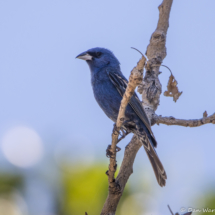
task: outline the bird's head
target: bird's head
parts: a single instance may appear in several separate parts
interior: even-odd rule
[[[91,70],[91,71],[105,67],[109,65],[113,67],[119,67],[119,62],[112,52],[110,50],[103,48],[94,48],[87,50],[87,51],[80,54],[79,54],[76,58],[84,60],[87,62]]]

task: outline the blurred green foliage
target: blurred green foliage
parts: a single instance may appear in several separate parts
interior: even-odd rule
[[[86,212],[90,215],[96,214],[100,214],[105,201],[108,194],[108,179],[105,173],[107,169],[107,164],[101,163],[97,164],[94,164],[90,166],[84,166],[78,165],[74,166],[67,164],[63,164],[63,171],[61,171],[62,182],[63,190],[61,201],[61,210],[60,214],[65,215],[71,215],[76,214],[74,215],[84,214]],[[120,209],[122,206],[123,202],[127,197],[131,195],[131,191],[127,185],[119,204],[117,212],[118,215],[120,214]]]
[[[19,207],[15,201],[15,197],[14,194],[23,187],[23,177],[19,175],[17,175],[5,173],[2,172],[0,175],[0,215],[10,215],[21,214],[21,213],[18,208]]]
[[[16,189],[21,188],[23,184],[23,177],[18,175],[9,174],[5,173],[1,173],[0,176],[0,194],[7,194],[13,192],[15,188]]]
[[[202,205],[201,212],[198,213],[198,215],[204,215],[208,213],[211,214],[215,214],[215,189],[212,189],[210,190],[204,194],[203,199],[198,199],[197,203],[199,203],[199,205]],[[213,212],[209,210],[214,210]]]

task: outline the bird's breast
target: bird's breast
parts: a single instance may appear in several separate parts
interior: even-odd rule
[[[116,121],[118,114],[119,109],[121,101],[121,97],[117,90],[112,83],[109,78],[107,78],[102,79],[95,79],[92,81],[92,85],[95,99],[99,105],[108,117],[114,121]]]

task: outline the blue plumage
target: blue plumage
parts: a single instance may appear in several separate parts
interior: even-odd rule
[[[94,94],[96,100],[99,105],[104,112],[112,121],[116,122],[121,101],[126,88],[128,82],[122,73],[120,69],[120,63],[111,51],[103,48],[94,48],[87,51],[77,56],[77,58],[85,60],[88,64],[91,72],[91,81]],[[160,186],[165,186],[165,181],[167,177],[165,171],[161,162],[160,161],[154,148],[157,146],[157,143],[154,136],[149,122],[146,114],[139,99],[135,93],[131,99],[126,109],[125,114],[125,122],[123,125],[124,129],[137,135],[142,142],[151,163],[156,176],[158,182]]]

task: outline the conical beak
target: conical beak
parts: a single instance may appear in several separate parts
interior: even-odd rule
[[[86,60],[92,60],[92,56],[87,53],[88,52],[84,52],[80,54],[75,58],[81,59],[84,60],[88,61]]]

